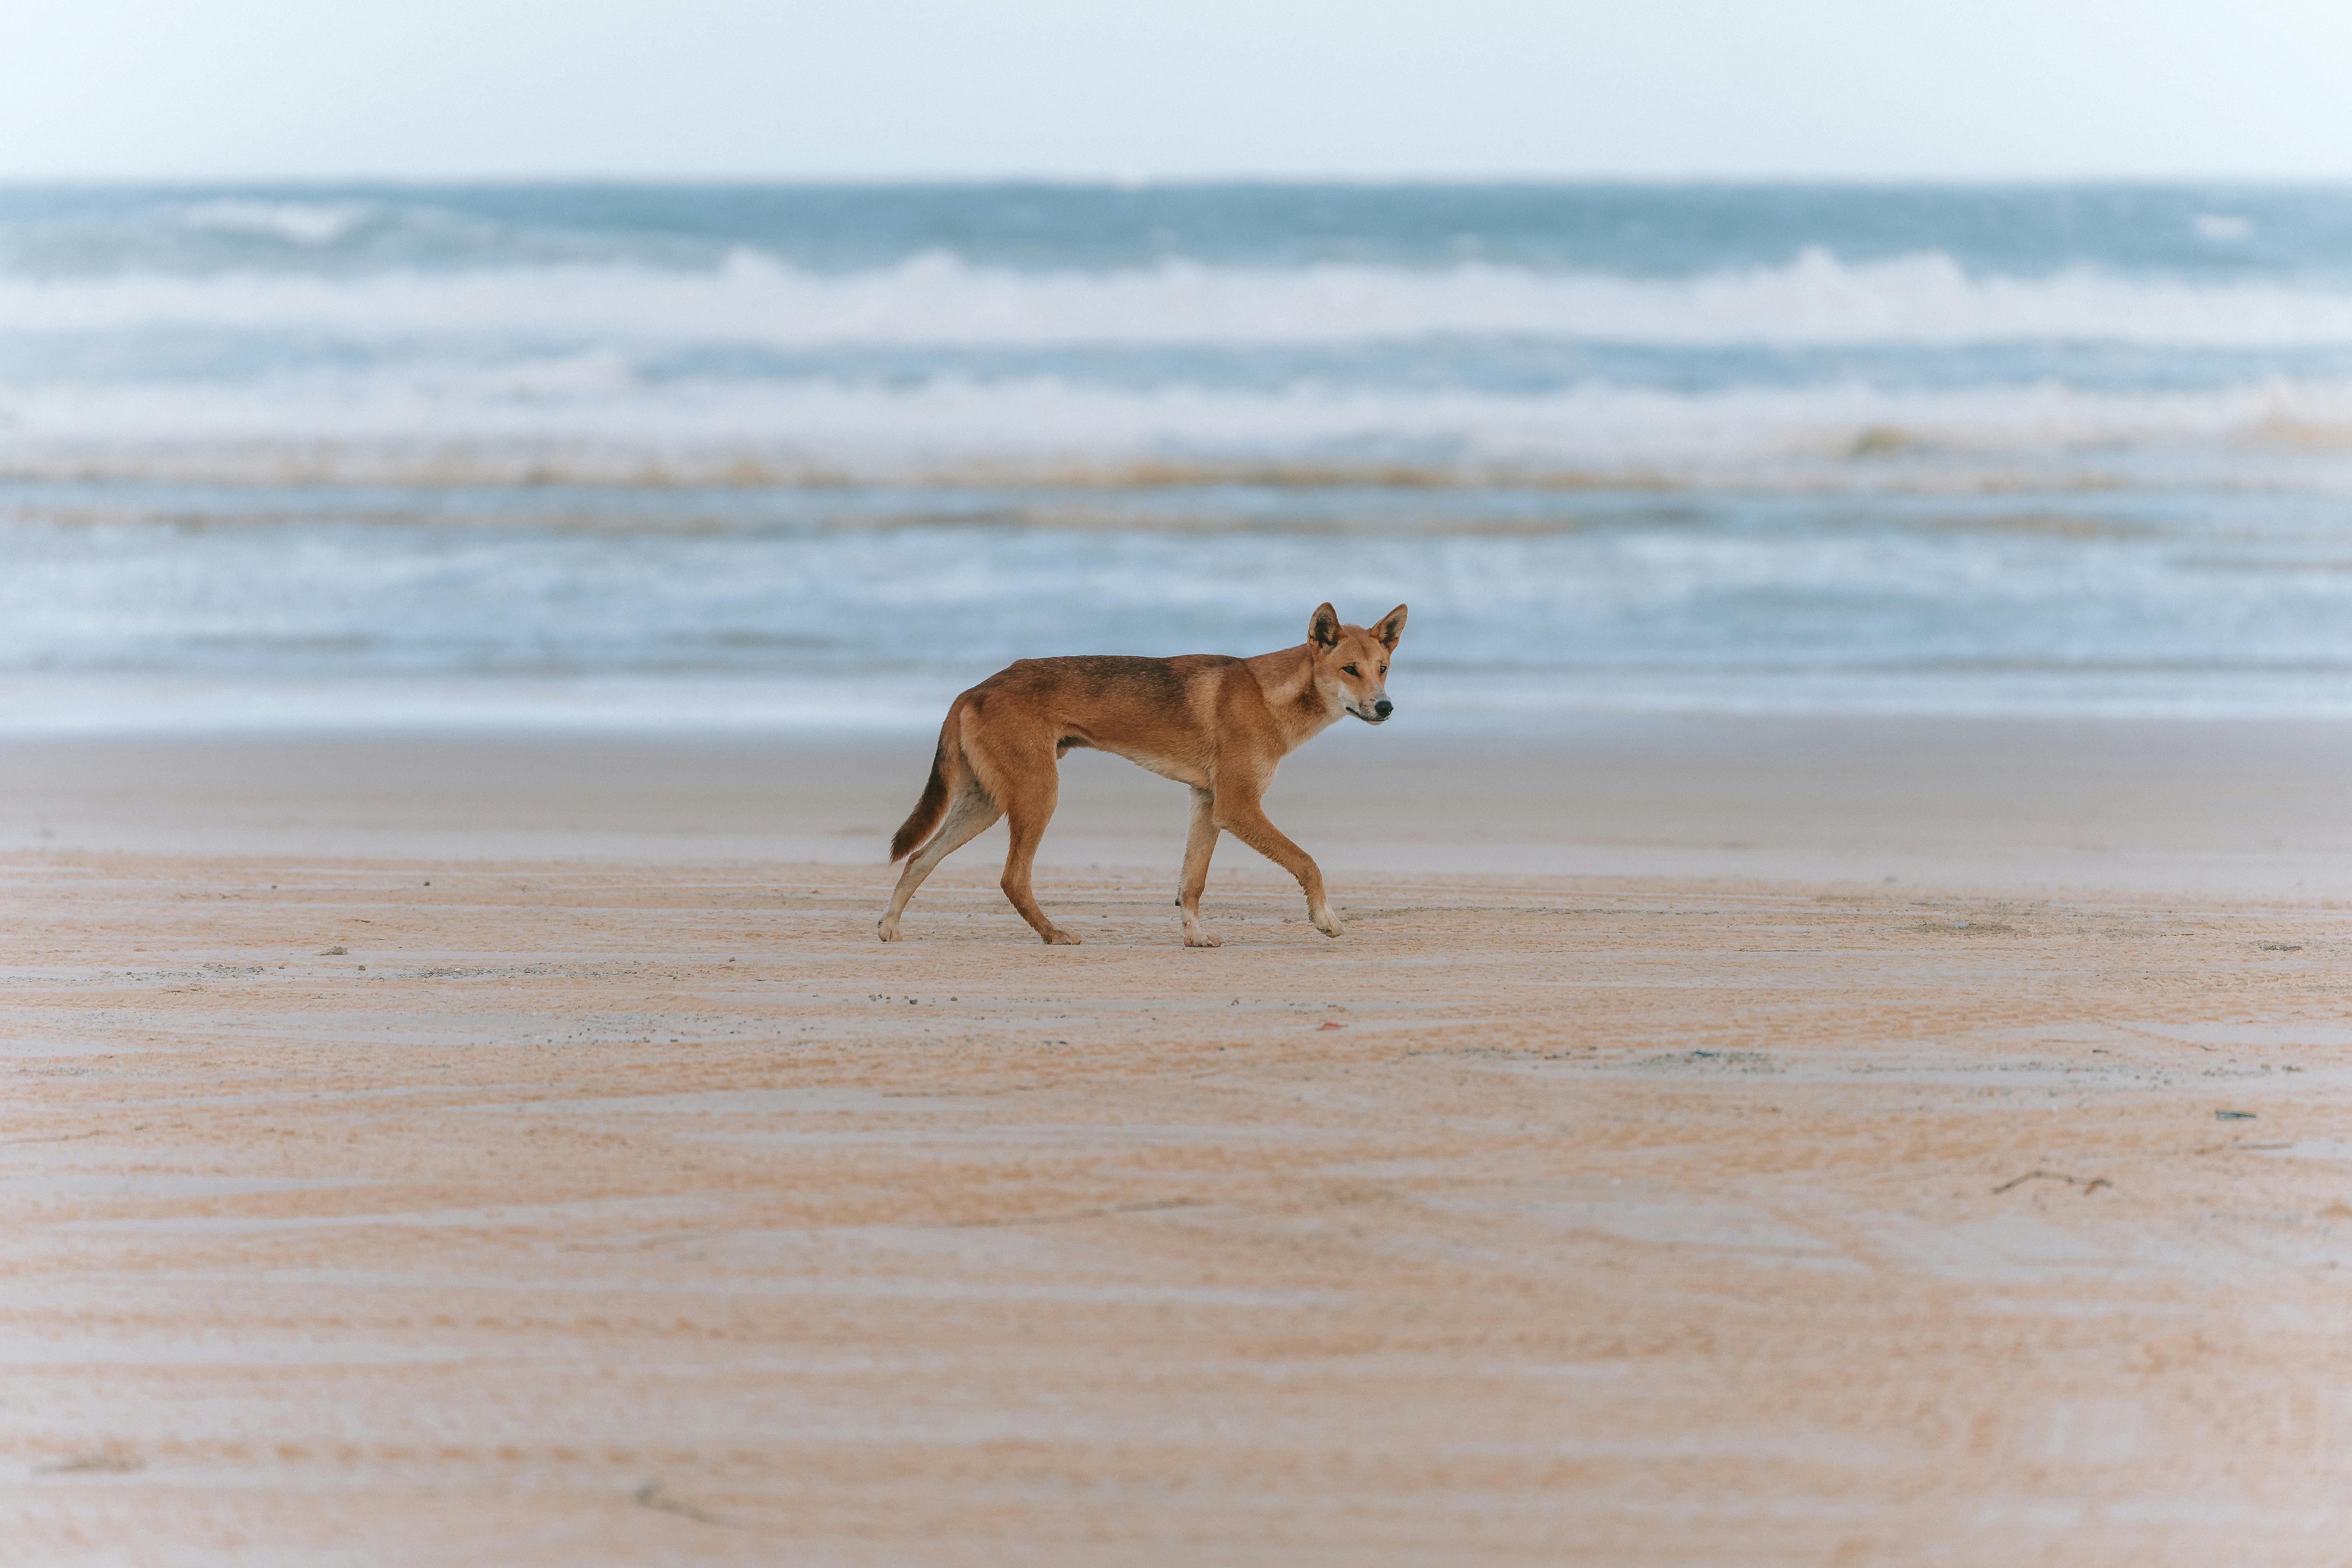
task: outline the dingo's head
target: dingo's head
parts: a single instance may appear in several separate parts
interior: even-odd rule
[[[1385,693],[1385,675],[1407,616],[1407,607],[1402,604],[1371,628],[1341,625],[1331,604],[1324,603],[1314,613],[1310,620],[1308,648],[1314,662],[1316,689],[1341,704],[1347,711],[1372,725],[1386,721],[1394,709]]]

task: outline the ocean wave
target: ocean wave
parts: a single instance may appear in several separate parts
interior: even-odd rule
[[[2091,341],[2147,345],[2279,347],[2352,342],[2352,292],[2274,282],[2188,283],[2079,268],[2040,277],[1972,273],[1941,251],[1857,264],[1812,248],[1783,266],[1667,279],[1475,264],[1423,269],[1339,265],[1247,268],[1180,262],[1118,271],[1031,272],[972,265],[942,254],[847,274],[807,271],[743,249],[707,270],[586,264],[379,273],[346,278],[250,271],[207,277],[0,278],[0,331],[89,331],[182,327],[325,331],[374,340],[425,332],[533,333],[804,346],[868,343],[999,344],[1311,343],[1481,333],[1665,344],[1965,343],[2028,341]],[[307,210],[247,217],[319,232],[340,216]]]
[[[201,283],[238,278],[323,280],[590,266],[708,269],[725,258],[728,246],[688,235],[616,236],[515,222],[462,206],[391,198],[378,190],[298,197],[282,193],[183,195],[142,201],[62,200],[65,210],[26,211],[26,193],[0,189],[0,279],[68,288],[169,279]]]
[[[1180,385],[1136,389],[1047,376],[991,381],[943,375],[910,384],[834,382],[641,382],[622,355],[604,351],[521,363],[298,378],[241,385],[116,384],[0,392],[0,468],[12,474],[310,480],[824,483],[954,474],[982,482],[1161,485],[1302,474],[1300,481],[1405,486],[1517,478],[1582,485],[1832,480],[1862,484],[1940,473],[1974,482],[2000,465],[2100,465],[2114,483],[2145,468],[2154,480],[2178,480],[2186,463],[2219,471],[2236,462],[2268,484],[2323,480],[2352,450],[2352,380],[2283,381],[2187,392],[2100,393],[2054,384],[1895,392],[1857,382],[1690,394],[1595,383],[1538,395],[1306,384],[1273,390]]]
[[[255,235],[311,247],[328,246],[346,236],[376,215],[378,209],[371,204],[357,202],[304,202],[224,199],[196,204],[182,211],[179,221],[191,229],[237,235]]]

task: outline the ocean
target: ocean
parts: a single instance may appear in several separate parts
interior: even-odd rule
[[[1318,601],[1367,622],[1403,600],[1413,613],[1391,689],[1405,722],[1438,731],[1527,730],[1623,712],[2331,716],[2352,713],[2352,190],[2242,186],[1339,185],[515,185],[0,189],[0,734],[227,730],[926,730],[956,690],[1018,656],[1259,650],[1297,643]]]

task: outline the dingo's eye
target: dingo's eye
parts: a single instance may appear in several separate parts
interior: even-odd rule
[[[1386,671],[1387,666],[1383,665],[1379,668],[1378,674],[1384,677]]]
[[[1342,672],[1352,677],[1360,675],[1357,665],[1349,664],[1341,667]]]

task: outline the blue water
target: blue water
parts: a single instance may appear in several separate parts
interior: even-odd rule
[[[1861,263],[1940,251],[1974,274],[2035,278],[2082,266],[2128,276],[2352,281],[2352,190],[2231,186],[1948,187],[1502,183],[1402,184],[898,185],[561,184],[0,188],[0,269],[18,278],[270,270],[302,275],[611,261],[685,269],[711,267],[745,249],[814,271],[871,271],[924,254],[1033,272],[1124,270],[1169,262],[1291,268],[1322,262],[1427,268],[1475,261],[1538,269],[1672,278],[1780,266],[1808,246]]]
[[[921,725],[965,682],[1024,653],[1261,649],[1293,642],[1321,598],[1360,619],[1413,604],[1396,691],[1431,725],[1516,726],[1588,710],[2344,713],[2352,700],[2352,191],[2183,187],[1979,189],[1760,186],[511,186],[0,190],[0,729],[362,725]]]

